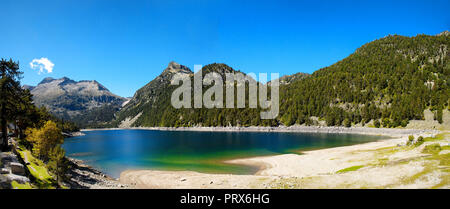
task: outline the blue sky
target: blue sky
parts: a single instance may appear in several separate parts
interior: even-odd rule
[[[400,1],[371,1],[367,0],[353,1],[260,1],[247,0],[239,1],[190,1],[186,0],[168,1],[61,0],[45,1],[1,0],[0,5],[0,57],[19,61],[21,70],[25,72],[22,84],[37,85],[45,76],[58,78],[66,76],[75,80],[97,80],[114,93],[123,96],[132,96],[135,91],[159,75],[171,60],[192,68],[196,64],[225,63],[242,72],[292,74],[298,72],[312,72],[346,57],[361,45],[390,34],[413,36],[419,34],[436,34],[450,29],[450,0]],[[37,69],[32,69],[29,63],[34,59],[39,59],[45,57],[54,64],[51,74],[45,70],[39,74]]]

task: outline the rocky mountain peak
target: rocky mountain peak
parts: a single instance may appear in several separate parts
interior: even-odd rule
[[[225,78],[226,73],[233,73],[240,72],[238,69],[238,71],[237,71],[225,64],[221,63],[212,63],[214,64],[209,64],[205,66],[202,69],[202,73],[204,77],[207,73],[213,73],[211,72],[217,73],[224,78]],[[242,73],[244,74],[246,73],[241,72]]]
[[[98,111],[103,111],[102,117],[113,118],[113,110],[121,107],[125,99],[112,93],[105,87],[95,80],[88,80],[76,81],[67,77],[63,77],[58,79],[47,77],[42,80],[36,87],[26,85],[22,87],[30,90],[36,105],[40,106],[44,106],[53,114],[58,117],[65,119],[74,120],[81,123],[99,122],[95,118],[99,115]],[[94,118],[90,118],[91,112],[94,117]],[[103,109],[100,108],[109,108],[109,110]]]
[[[43,79],[38,85],[48,83],[54,81],[55,79],[51,77],[47,77]]]
[[[449,36],[450,34],[450,32],[447,30],[442,32],[438,34],[436,35],[438,36]]]
[[[188,67],[177,63],[173,61],[171,61],[168,65],[168,67],[162,72],[165,73],[192,73],[192,72]]]

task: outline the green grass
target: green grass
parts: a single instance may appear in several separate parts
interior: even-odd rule
[[[33,189],[33,188],[29,183],[21,184],[15,181],[12,181],[11,184],[12,188],[15,189]]]
[[[438,143],[434,143],[426,146],[422,151],[422,153],[430,154],[432,155],[422,158],[424,160],[424,169],[410,177],[404,179],[399,183],[404,185],[411,184],[429,174],[437,170],[440,170],[444,173],[440,177],[441,181],[436,185],[430,188],[440,188],[450,184],[450,153],[444,154],[439,154],[441,150],[445,150],[450,149],[450,146],[446,145],[441,147]],[[439,141],[434,138],[425,138],[426,141]],[[443,140],[443,135],[436,137],[440,140]]]
[[[376,165],[377,166],[383,166],[388,165],[386,164],[390,161],[389,160],[388,158],[381,158],[377,160]]]
[[[442,166],[450,167],[450,153],[446,153],[448,154],[443,154],[435,156],[434,155],[434,159],[438,160],[439,161],[439,165]]]
[[[26,165],[30,173],[34,178],[36,185],[40,188],[45,188],[49,189],[51,188],[55,188],[56,182],[47,169],[45,163],[38,159],[33,156],[30,151],[25,149],[22,147],[17,150],[23,160],[26,156],[30,164]]]
[[[441,144],[435,143],[433,144],[432,144],[425,146],[425,147],[422,152],[422,153],[431,154],[438,154],[442,149],[440,145]]]
[[[448,132],[444,132],[446,133],[442,133],[438,134],[434,137],[428,137],[424,138],[425,143],[426,142],[433,141],[437,141],[444,140],[445,138],[450,136],[450,133]]]
[[[364,165],[360,165],[358,166],[353,166],[343,169],[340,170],[336,172],[337,174],[349,172],[358,170],[363,167],[364,167]]]

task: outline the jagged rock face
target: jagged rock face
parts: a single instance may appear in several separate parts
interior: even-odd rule
[[[447,31],[440,32],[442,33],[437,34],[437,36],[449,36],[450,34],[450,32],[446,30]]]
[[[164,90],[170,83],[172,78],[175,74],[180,73],[191,75],[193,75],[193,73],[188,67],[184,66],[172,61],[164,71],[157,77],[153,80],[137,91],[133,97],[124,107],[125,110],[134,107],[138,105],[146,103],[157,100],[158,92]]]
[[[39,106],[45,106],[52,113],[62,118],[69,119],[72,117],[79,115],[84,112],[107,105],[121,106],[120,105],[127,100],[112,93],[106,88],[95,80],[91,81],[85,80],[77,82],[66,77],[56,79],[48,77],[42,80],[36,87],[28,86],[23,87],[31,90],[35,104]]]

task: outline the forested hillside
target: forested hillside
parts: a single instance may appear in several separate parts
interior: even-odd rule
[[[396,35],[383,38],[364,45],[348,57],[331,66],[319,70],[313,73],[311,77],[293,83],[282,88],[280,97],[282,114],[281,120],[285,125],[300,124],[305,123],[311,115],[325,119],[327,124],[336,126],[343,125],[349,126],[356,123],[366,123],[373,119],[377,120],[375,126],[381,125],[391,127],[404,126],[412,119],[423,119],[424,109],[429,108],[435,113],[435,119],[442,122],[442,109],[448,108],[450,91],[450,66],[448,49],[450,45],[450,38],[446,32],[436,36],[420,35],[412,38]]]
[[[178,86],[170,86],[170,80],[175,73],[180,72],[187,74],[192,78],[194,74],[191,70],[184,66],[172,62],[162,74],[138,91],[133,98],[117,115],[117,119],[113,122],[112,126],[266,126],[302,124],[310,125],[317,122],[315,118],[326,121],[328,126],[349,126],[357,124],[365,124],[372,120],[375,127],[391,127],[406,126],[410,120],[424,120],[424,109],[429,109],[435,114],[434,119],[442,123],[443,109],[449,108],[450,82],[450,67],[448,50],[450,43],[448,31],[435,36],[421,35],[414,37],[394,35],[388,36],[364,45],[346,58],[328,67],[318,70],[311,75],[299,73],[293,75],[280,78],[280,113],[277,119],[271,120],[260,120],[260,114],[261,110],[248,108],[238,109],[205,109],[174,109],[170,103],[171,94]],[[223,76],[225,72],[235,72],[232,68],[224,64],[214,64],[203,66],[203,76],[209,72],[216,72]],[[204,92],[209,87],[202,87]]]

